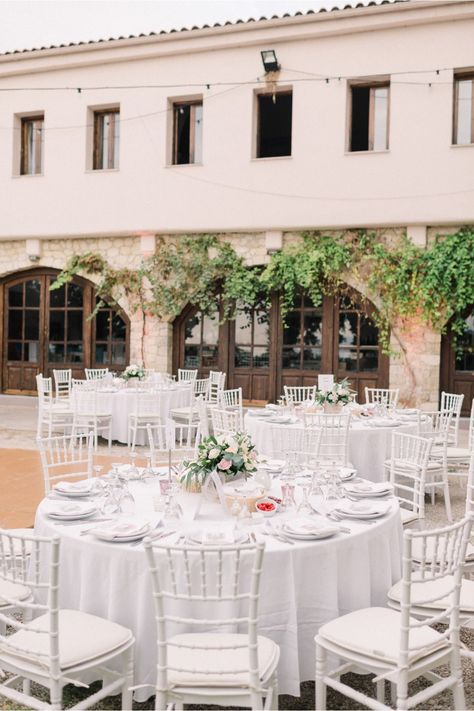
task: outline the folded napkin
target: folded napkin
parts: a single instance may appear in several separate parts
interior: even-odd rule
[[[324,532],[328,531],[332,531],[336,529],[336,527],[321,521],[315,521],[317,520],[303,518],[287,522],[284,525],[284,529],[289,532],[298,535],[319,535]]]
[[[61,481],[59,482],[53,487],[59,491],[79,493],[85,492],[84,493],[91,491],[92,487],[92,482],[89,480],[85,480],[77,482]]]
[[[350,478],[354,475],[357,474],[357,470],[347,467],[340,467],[338,471],[338,473],[341,479],[345,480]]]
[[[48,515],[59,516],[64,516],[84,514],[94,511],[97,507],[90,502],[63,502],[51,500],[47,502],[46,508],[46,512]]]
[[[368,515],[383,514],[387,512],[391,505],[386,503],[378,502],[373,502],[362,501],[358,502],[342,502],[335,508],[342,513],[352,515]]]
[[[100,526],[92,530],[91,533],[95,534],[104,539],[111,540],[132,537],[141,534],[146,535],[150,525],[147,523],[132,521],[119,521],[107,526]]]
[[[390,483],[386,482],[371,482],[363,479],[359,479],[358,481],[345,483],[344,488],[349,492],[353,492],[358,494],[371,493],[383,493],[392,491],[392,487]]]
[[[235,526],[234,522],[223,522],[215,525],[209,525],[204,528],[196,529],[192,532],[190,538],[205,545],[207,544],[216,545],[223,545],[235,543],[236,537]]]

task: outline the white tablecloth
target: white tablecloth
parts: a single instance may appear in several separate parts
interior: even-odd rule
[[[395,427],[377,427],[356,421],[351,423],[349,434],[349,442],[348,451],[350,463],[357,469],[359,475],[374,482],[383,481],[385,477],[383,462],[390,457],[391,449],[391,438],[392,432],[404,432],[415,435],[417,431],[417,422],[408,423]],[[259,453],[265,455],[272,456],[272,441],[271,428],[282,426],[303,427],[303,422],[293,425],[284,425],[272,424],[263,418],[246,413],[244,420],[244,428],[251,437]]]
[[[351,529],[351,534],[340,533],[329,539],[289,544],[267,537],[261,586],[259,633],[268,636],[280,645],[279,692],[299,696],[299,686],[302,681],[314,678],[314,637],[320,625],[341,615],[364,607],[386,605],[386,592],[401,576],[401,520],[395,499],[390,512],[375,523],[345,522]],[[156,665],[156,633],[151,593],[151,585],[143,547],[101,542],[89,536],[79,537],[80,526],[59,526],[45,515],[43,502],[37,512],[35,530],[40,535],[58,534],[61,538],[60,606],[99,615],[131,628],[136,639],[134,684],[149,684],[150,688],[137,692],[137,700],[143,700],[153,693]],[[156,491],[156,484],[136,484],[132,489],[141,516],[154,520],[152,498]],[[216,504],[206,504],[207,510],[202,509],[201,516],[210,518],[221,515]],[[190,496],[194,502],[197,494],[182,494],[184,508]],[[258,526],[251,528],[258,534]]]
[[[112,394],[112,439],[127,444],[128,428],[128,417],[130,413],[134,412],[137,390],[130,388],[125,388]],[[177,385],[173,388],[157,390],[156,397],[159,404],[159,410],[163,424],[169,415],[171,409],[188,406],[190,401],[190,385]],[[147,439],[145,430],[142,429],[137,432],[136,444],[141,445],[146,444]]]

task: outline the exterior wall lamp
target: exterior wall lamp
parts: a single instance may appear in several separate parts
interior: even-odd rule
[[[261,52],[262,62],[266,73],[274,72],[280,70],[280,65],[277,60],[275,50],[265,50]]]

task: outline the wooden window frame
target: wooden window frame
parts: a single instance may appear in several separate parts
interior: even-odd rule
[[[20,132],[20,175],[41,175],[43,172],[43,153],[44,135],[43,131],[44,119],[44,114],[37,114],[37,115],[21,117]],[[40,170],[33,172],[30,167],[31,154],[29,148],[29,142],[28,137],[30,129],[33,130],[41,130],[41,136],[39,140],[33,141],[35,157],[35,164],[40,166]],[[37,128],[33,125],[37,122],[41,122],[41,128]]]
[[[474,70],[463,73],[456,73],[453,78],[453,117],[452,140],[452,145],[470,145],[474,144]],[[459,95],[459,82],[469,80],[470,80],[472,85],[471,96],[471,134],[469,143],[457,143],[457,134],[459,113],[458,109]]]
[[[375,81],[364,81],[353,80],[349,82],[349,116],[347,132],[347,151],[351,153],[362,153],[388,151],[390,144],[390,131],[391,89],[391,83],[389,79]],[[369,88],[369,114],[368,137],[368,147],[366,151],[360,150],[352,150],[351,140],[352,132],[353,108],[353,88]],[[381,149],[374,149],[375,108],[375,89],[388,88],[387,105],[386,130],[386,135],[385,148]]]
[[[123,371],[127,366],[129,359],[130,324],[127,316],[120,308],[111,306],[110,304],[105,303],[98,311],[108,311],[107,339],[97,339],[97,334],[96,315],[92,321],[92,346],[91,361],[95,367],[107,367],[117,372]],[[125,327],[125,340],[121,341],[113,338],[112,331],[112,320],[115,315],[120,317],[124,323]],[[112,356],[113,345],[117,343],[125,344],[125,363],[121,364],[113,361]],[[107,359],[105,363],[98,363],[96,359],[96,345],[107,345]]]
[[[172,155],[172,165],[191,165],[196,164],[195,158],[196,148],[195,135],[196,113],[196,107],[199,106],[203,109],[203,99],[198,99],[194,100],[173,102],[172,106],[173,110],[173,132]],[[180,109],[188,106],[190,110],[190,123],[189,146],[189,163],[177,163],[178,153],[178,113]]]
[[[115,144],[117,120],[120,121],[120,107],[112,107],[114,108],[102,109],[93,111],[93,170],[117,170],[119,166],[118,164],[119,158],[118,152],[115,151]],[[111,118],[111,124],[108,137],[108,166],[103,165],[102,145],[104,136],[104,119],[108,114]]]

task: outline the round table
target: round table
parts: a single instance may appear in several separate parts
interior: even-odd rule
[[[128,440],[128,418],[130,413],[134,412],[136,399],[138,390],[132,387],[128,387],[115,391],[112,395],[112,439],[126,444]],[[169,416],[171,409],[189,406],[191,395],[191,387],[189,383],[183,383],[166,388],[156,389],[156,396],[160,414],[163,424]],[[146,444],[147,440],[146,432],[143,428],[137,431],[136,444],[141,445]]]
[[[280,645],[281,656],[278,674],[280,693],[299,696],[301,681],[314,678],[314,637],[321,625],[339,616],[364,607],[386,605],[387,590],[401,577],[401,544],[402,530],[398,504],[393,498],[388,514],[371,524],[358,521],[343,521],[352,533],[339,533],[325,540],[296,541],[291,545],[268,536],[260,538],[266,542],[259,608],[259,633],[270,638]],[[80,525],[61,525],[46,515],[44,500],[37,510],[35,532],[43,536],[60,535],[61,542],[60,606],[75,609],[101,616],[130,628],[136,638],[134,683],[150,685],[136,693],[137,700],[144,700],[154,692],[156,665],[156,632],[149,574],[142,544],[110,543],[102,542],[89,535],[80,536],[81,529],[92,526],[90,520]],[[211,519],[224,518],[225,514],[218,504],[206,502],[200,507],[199,520],[190,520],[200,495],[182,493],[179,500],[184,510],[183,520],[179,524],[181,532],[204,524]],[[158,492],[158,483],[129,485],[136,500],[136,519],[148,520],[154,525],[161,515],[153,511],[153,496]],[[273,481],[273,493],[280,493],[279,481]],[[259,537],[259,524],[248,526]],[[271,520],[276,523],[284,514],[278,513]],[[175,541],[174,535],[169,537],[170,543]]]
[[[394,427],[381,427],[371,426],[370,422],[352,421],[350,427],[349,433],[348,454],[350,462],[362,477],[372,481],[377,482],[385,480],[384,461],[390,457],[391,451],[391,438],[392,432],[404,432],[410,434],[417,434],[417,422],[407,422],[402,425]],[[258,453],[272,457],[272,427],[303,427],[302,420],[295,424],[284,424],[270,423],[267,418],[252,414],[248,412],[244,418],[244,429],[250,436]]]

